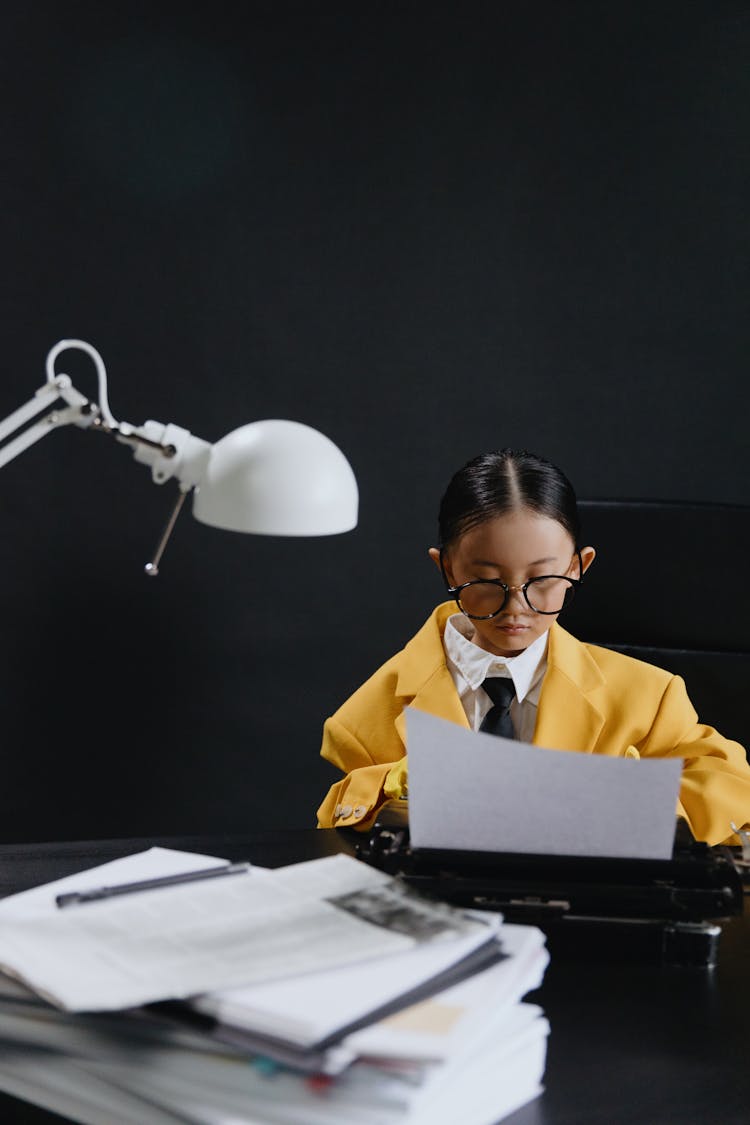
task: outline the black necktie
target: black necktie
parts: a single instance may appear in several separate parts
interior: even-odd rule
[[[479,730],[512,739],[514,739],[514,732],[510,716],[510,707],[516,693],[512,679],[504,677],[491,677],[483,680],[482,687],[489,696],[494,705],[482,721]]]

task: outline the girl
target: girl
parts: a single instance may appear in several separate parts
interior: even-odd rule
[[[685,758],[677,814],[686,819],[694,836],[711,844],[731,839],[731,821],[740,826],[750,822],[750,771],[744,749],[698,721],[681,678],[652,665],[601,647],[581,643],[556,623],[596,556],[593,546],[580,546],[576,494],[561,470],[538,455],[506,449],[475,457],[454,475],[442,499],[439,514],[440,547],[428,551],[444,580],[451,600],[441,604],[403,650],[390,659],[325,723],[321,755],[347,775],[332,787],[318,810],[318,826],[368,828],[385,800],[408,795],[404,707],[411,705],[474,730],[487,729],[546,748],[631,757],[681,757]]]

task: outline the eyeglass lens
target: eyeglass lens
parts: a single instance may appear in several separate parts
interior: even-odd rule
[[[574,594],[575,586],[568,578],[560,576],[545,576],[530,581],[525,589],[526,600],[532,609],[541,613],[556,613],[561,611]],[[459,594],[458,603],[462,611],[471,617],[489,617],[499,612],[506,600],[506,593],[500,584],[478,581],[466,586]]]

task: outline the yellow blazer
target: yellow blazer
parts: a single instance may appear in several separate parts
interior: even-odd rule
[[[677,814],[685,816],[695,837],[713,844],[732,838],[731,821],[740,826],[750,822],[750,769],[743,747],[699,722],[681,678],[655,666],[598,646],[581,643],[555,622],[550,630],[546,671],[539,700],[533,743],[541,747],[622,757],[685,757]],[[318,827],[369,827],[384,800],[383,783],[392,764],[406,755],[405,706],[410,705],[467,728],[469,724],[446,662],[442,638],[447,618],[457,611],[453,602],[440,604],[417,634],[370,678],[325,722],[321,755],[347,775],[332,786],[318,810]]]

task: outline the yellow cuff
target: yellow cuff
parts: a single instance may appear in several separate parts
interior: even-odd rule
[[[394,764],[387,774],[384,783],[383,789],[385,796],[391,799],[397,799],[404,797],[408,794],[408,762],[406,756]]]

